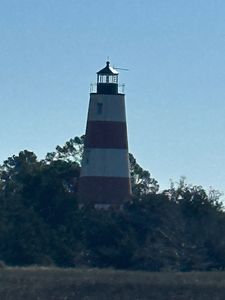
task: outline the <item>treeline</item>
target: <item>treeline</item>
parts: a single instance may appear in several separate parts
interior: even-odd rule
[[[39,161],[35,154],[26,150],[7,159],[0,167],[0,260],[9,265],[25,266],[34,264],[47,266],[52,265],[67,267],[110,267],[122,269],[137,269],[154,271],[167,270],[183,271],[200,270],[225,270],[225,214],[220,200],[221,194],[214,190],[207,192],[200,186],[188,186],[182,178],[177,186],[172,184],[168,190],[159,192],[159,184],[150,174],[139,166],[134,157],[130,153],[130,168],[133,191],[133,198],[130,202],[125,204],[123,210],[119,211],[110,210],[106,211],[99,211],[90,206],[79,209],[77,201],[77,189],[79,180],[81,155],[83,147],[83,139],[77,137],[67,142],[63,147],[57,146],[55,152],[48,153],[45,159]]]

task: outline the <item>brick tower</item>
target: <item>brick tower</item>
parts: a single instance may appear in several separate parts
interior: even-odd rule
[[[97,73],[97,91],[94,93],[90,93],[90,98],[85,138],[81,172],[79,187],[79,200],[81,205],[89,203],[94,205],[97,208],[101,208],[106,209],[111,206],[116,207],[120,207],[124,202],[130,198],[131,194],[131,187],[129,173],[128,145],[125,106],[125,94],[119,93],[118,84],[118,72],[110,66],[108,60],[105,67]]]

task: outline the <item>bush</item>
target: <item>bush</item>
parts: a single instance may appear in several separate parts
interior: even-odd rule
[[[2,269],[6,268],[6,265],[4,261],[0,260],[0,269]]]

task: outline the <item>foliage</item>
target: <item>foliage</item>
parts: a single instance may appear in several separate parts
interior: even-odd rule
[[[136,196],[140,196],[144,195],[148,193],[154,193],[158,192],[159,188],[159,185],[157,181],[153,178],[151,178],[150,173],[142,168],[136,161],[136,160],[132,154],[130,152],[129,156],[130,168],[130,173],[132,188],[133,194]]]
[[[51,162],[56,160],[64,160],[68,162],[70,162],[72,161],[77,163],[80,164],[82,157],[84,141],[84,136],[80,136],[82,137],[77,137],[73,138],[66,142],[64,146],[56,146],[56,151],[48,153],[47,153],[45,161],[47,162]]]
[[[0,167],[0,260],[10,265],[29,265],[34,264],[43,265],[70,266],[111,267],[121,269],[138,269],[155,271],[168,270],[180,271],[225,269],[225,260],[224,256],[225,244],[223,237],[225,233],[225,214],[220,200],[222,195],[213,189],[207,192],[200,186],[188,185],[182,177],[178,184],[172,183],[168,190],[160,192],[158,182],[145,170],[137,163],[135,158],[130,153],[130,169],[133,191],[133,199],[124,205],[123,210],[119,211],[110,210],[106,211],[96,210],[91,207],[78,208],[77,201],[77,189],[79,181],[81,155],[83,144],[83,138],[75,138],[70,140],[63,146],[57,146],[56,151],[48,154],[44,160],[38,160],[35,153],[25,150],[5,160]]]

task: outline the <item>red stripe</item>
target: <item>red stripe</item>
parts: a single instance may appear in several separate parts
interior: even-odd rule
[[[107,177],[81,177],[79,183],[79,201],[83,204],[91,203],[96,204],[121,204],[130,199],[131,195],[131,186],[129,178]]]
[[[127,130],[126,126],[126,122],[122,122],[102,121],[88,121],[87,124],[85,140],[85,147],[90,148],[97,148],[128,149]]]

